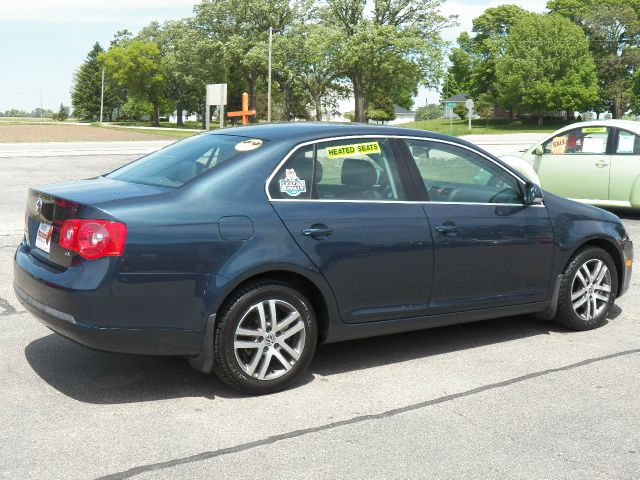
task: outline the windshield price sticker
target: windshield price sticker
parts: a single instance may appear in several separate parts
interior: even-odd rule
[[[330,147],[326,147],[327,154],[329,158],[335,158],[353,155],[364,154],[382,153],[378,141],[370,142]]]
[[[584,127],[586,128],[582,128],[582,133],[606,133],[608,128],[604,127]]]

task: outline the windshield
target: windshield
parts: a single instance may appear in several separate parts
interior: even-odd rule
[[[204,134],[196,136],[173,144],[122,167],[106,175],[109,178],[129,182],[157,186],[177,188],[220,164],[236,157],[242,156],[253,150],[257,149],[263,144],[262,140],[236,136]]]

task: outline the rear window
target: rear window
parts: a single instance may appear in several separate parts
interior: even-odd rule
[[[109,178],[129,182],[157,186],[177,188],[222,163],[238,157],[246,155],[262,146],[262,140],[230,135],[213,135],[207,134],[193,137],[176,143],[122,167],[106,175]]]

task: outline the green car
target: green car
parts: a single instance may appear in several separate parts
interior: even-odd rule
[[[499,157],[544,188],[543,189],[558,195],[589,204],[610,207],[640,208],[640,122],[624,120],[604,120],[575,123],[561,129],[524,151]]]

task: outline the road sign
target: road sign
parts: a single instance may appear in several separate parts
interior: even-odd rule
[[[220,120],[220,128],[224,128],[224,106],[227,105],[227,84],[210,84],[206,86],[206,130],[209,130],[210,106],[218,106],[220,110],[219,112]]]
[[[206,86],[207,104],[213,106],[227,105],[227,84],[210,84]]]
[[[452,108],[456,106],[456,102],[448,102],[447,105],[447,107],[451,107]]]
[[[472,110],[474,106],[474,101],[470,98],[466,100],[465,105],[466,109],[468,110]]]

